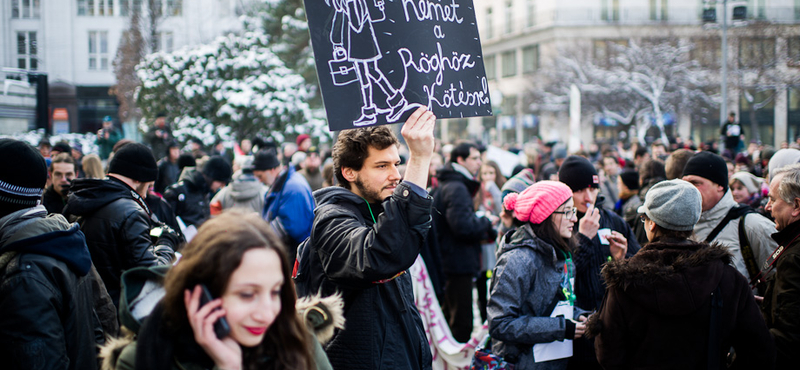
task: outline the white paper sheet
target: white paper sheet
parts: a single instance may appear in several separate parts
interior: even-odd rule
[[[542,362],[571,357],[573,354],[573,344],[571,339],[566,339],[562,341],[555,341],[548,343],[535,344],[533,347],[533,353],[535,362]],[[558,303],[550,317],[555,317],[563,315],[565,318],[570,319],[573,317],[573,306],[570,305],[568,301],[562,301]]]

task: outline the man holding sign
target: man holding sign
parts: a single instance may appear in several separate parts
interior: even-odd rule
[[[430,349],[419,313],[415,306],[410,277],[407,271],[416,259],[431,227],[432,199],[425,190],[434,144],[433,132],[435,120],[433,113],[421,108],[415,111],[404,125],[401,132],[411,152],[403,179],[398,170],[400,162],[397,139],[388,127],[382,126],[341,131],[333,150],[334,170],[339,186],[324,188],[314,192],[317,207],[310,237],[300,246],[294,276],[299,297],[320,293],[325,296],[341,292],[345,302],[346,329],[337,332],[325,349],[334,369],[430,369],[432,361]]]

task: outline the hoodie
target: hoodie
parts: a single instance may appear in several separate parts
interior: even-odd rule
[[[91,261],[84,237],[77,225],[70,225],[63,216],[55,214],[48,217],[44,206],[37,206],[12,213],[0,219],[0,318],[0,355],[4,360],[3,369],[94,369],[96,365],[95,356],[96,332],[101,325],[95,316],[91,279],[87,274],[91,266]]]
[[[595,343],[598,361],[606,369],[622,368],[707,369],[710,365],[708,353],[712,294],[716,294],[721,303],[717,317],[715,359],[720,368],[725,368],[728,349],[733,347],[736,353],[734,368],[773,368],[775,359],[775,349],[765,323],[750,291],[748,281],[730,265],[731,255],[724,246],[676,240],[662,240],[649,243],[630,259],[609,262],[602,271],[608,290],[598,313],[592,316],[587,326],[591,335],[596,335]]]

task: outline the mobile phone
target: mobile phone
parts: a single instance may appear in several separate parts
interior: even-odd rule
[[[228,336],[230,332],[230,328],[229,324],[224,316],[217,320],[214,324],[214,330],[216,335],[218,339],[222,339]],[[202,292],[200,299],[200,308],[214,299],[211,294],[209,290],[205,284],[200,284]]]

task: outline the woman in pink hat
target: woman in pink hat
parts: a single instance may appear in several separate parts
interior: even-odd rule
[[[571,190],[567,185],[556,181],[542,181],[532,185],[519,194],[511,193],[504,198],[505,209],[513,212],[515,229],[508,232],[502,239],[492,282],[488,307],[489,332],[492,339],[492,351],[520,370],[535,369],[565,369],[572,352],[572,339],[581,337],[584,332],[585,311],[575,307],[574,283],[575,269],[572,259],[571,237],[577,218]]]

